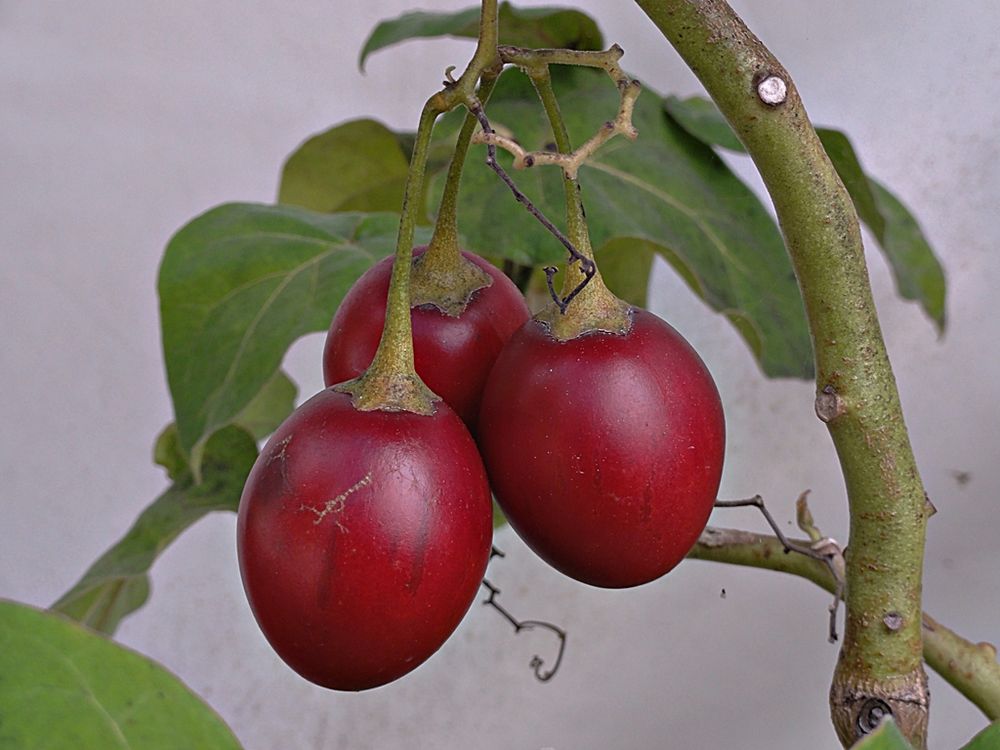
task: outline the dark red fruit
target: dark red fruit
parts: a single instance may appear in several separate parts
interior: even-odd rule
[[[706,367],[691,346],[669,325],[647,311],[634,310],[632,327],[625,336],[594,331],[561,343],[540,323],[532,319],[513,336],[497,360],[483,396],[479,443],[497,499],[514,529],[537,554],[565,574],[591,585],[614,588],[632,586],[654,580],[674,567],[691,549],[707,522],[719,486],[724,453],[724,417],[716,387]]]
[[[286,663],[306,679],[328,688],[357,691],[383,685],[415,669],[438,649],[458,625],[474,598],[488,562],[492,536],[490,490],[476,447],[462,422],[442,403],[431,417],[406,412],[358,411],[348,395],[327,388],[297,409],[269,440],[253,468],[241,498],[238,520],[238,552],[243,583],[253,612],[269,643]]]
[[[530,312],[519,290],[502,272],[477,255],[463,251],[463,256],[487,272],[494,281],[490,286],[474,292],[466,308],[459,317],[451,317],[432,305],[421,305],[411,310],[415,364],[416,371],[432,391],[440,396],[473,429],[478,413],[482,390],[493,363],[507,339],[530,317]],[[387,293],[392,267],[392,258],[385,258],[362,275],[344,298],[333,319],[323,354],[324,379],[327,386],[356,377],[368,368],[377,349],[384,325]],[[425,248],[414,249],[414,257],[422,254]]]

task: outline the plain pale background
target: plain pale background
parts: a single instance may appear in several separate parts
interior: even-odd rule
[[[231,200],[272,201],[283,158],[307,136],[350,117],[368,115],[408,130],[448,65],[465,66],[473,45],[458,41],[413,42],[374,56],[363,77],[355,65],[361,41],[377,20],[411,9],[409,0],[260,2],[1,0],[0,9],[0,313],[4,332],[0,360],[0,596],[46,606],[56,599],[165,486],[165,476],[149,459],[154,436],[172,418],[159,341],[155,279],[161,251],[173,231],[206,208]],[[160,660],[215,706],[249,749],[501,748],[574,750],[669,747],[834,748],[825,695],[838,649],[825,643],[827,595],[803,580],[693,561],[638,591],[606,592],[575,584],[536,561],[507,529],[496,537],[509,556],[490,568],[506,605],[518,615],[557,621],[571,633],[564,667],[551,684],[536,684],[527,664],[536,651],[551,659],[552,643],[543,635],[515,635],[494,612],[475,606],[453,639],[427,664],[392,686],[356,696],[315,689],[287,669],[269,649],[250,616],[237,575],[233,515],[218,513],[183,535],[155,565],[151,603],[119,630],[120,641]],[[987,2],[761,0],[736,7],[792,72],[814,121],[847,130],[869,171],[892,187],[915,212],[941,256],[949,280],[948,331],[942,340],[915,305],[899,301],[879,252],[869,252],[872,279],[922,475],[939,512],[930,522],[926,562],[925,609],[972,640],[1000,639],[996,545],[1000,486],[996,290],[1000,275],[1000,229],[997,224],[1000,58],[996,36],[1000,6]],[[813,415],[811,383],[764,380],[736,333],[661,265],[655,272],[651,307],[689,337],[716,376],[728,412],[729,444],[722,496],[739,498],[760,492],[785,522],[800,491],[810,487],[813,512],[825,533],[846,540],[843,488],[828,435]],[[626,49],[625,66],[656,90],[688,95],[701,89],[634,4],[585,0],[607,35]],[[983,716],[933,675],[932,748],[956,747],[985,724]],[[295,345],[286,363],[307,396],[320,387],[320,335]],[[718,512],[714,523],[764,530],[753,513]],[[460,9],[470,0],[424,0],[433,9]],[[731,162],[753,181],[752,167],[736,157]]]

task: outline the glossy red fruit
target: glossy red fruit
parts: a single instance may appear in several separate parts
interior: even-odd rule
[[[617,588],[643,584],[668,572],[686,555],[707,523],[720,482],[724,451],[724,415],[714,381],[696,352],[671,326],[649,312],[634,309],[631,330],[623,336],[595,331],[565,342],[557,341],[539,321],[531,320],[512,337],[498,359],[486,387],[481,410],[479,443],[496,497],[513,528],[538,555],[567,575],[594,586]]]
[[[487,272],[494,281],[491,285],[474,293],[467,307],[459,317],[451,317],[431,305],[423,305],[411,310],[415,364],[417,372],[431,390],[440,396],[473,429],[478,413],[482,390],[493,363],[507,339],[531,316],[521,292],[501,271],[477,255],[463,251],[463,256]],[[323,358],[324,380],[329,385],[356,377],[366,370],[374,357],[383,329],[392,261],[391,256],[379,262],[362,275],[344,298],[333,319],[326,342]],[[425,247],[414,249],[414,256],[423,254]]]
[[[256,619],[268,641],[285,662],[306,679],[327,688],[356,691],[383,685],[415,669],[438,649],[458,625],[477,593],[490,553],[492,532],[490,494],[483,466],[471,437],[458,417],[442,403],[432,417],[405,412],[357,411],[348,395],[327,388],[297,409],[269,440],[251,472],[241,499],[238,518],[238,553],[244,587]]]

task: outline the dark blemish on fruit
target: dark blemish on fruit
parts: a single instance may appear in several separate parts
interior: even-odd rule
[[[337,567],[335,563],[335,555],[337,550],[340,533],[331,529],[328,533],[324,546],[325,565],[323,565],[322,572],[317,583],[317,606],[321,611],[327,609],[331,596],[334,577],[337,573]]]
[[[294,491],[288,471],[289,454],[287,448],[293,439],[290,434],[276,445],[277,452],[272,452],[262,469],[259,481],[261,497],[269,501],[275,501]]]
[[[428,503],[422,515],[417,539],[415,544],[414,557],[409,578],[405,585],[406,590],[411,594],[416,594],[422,579],[427,546],[433,513],[430,508],[430,503]]]
[[[644,490],[640,519],[643,524],[647,524],[651,520],[652,512],[652,495],[653,493],[651,485],[647,485]]]

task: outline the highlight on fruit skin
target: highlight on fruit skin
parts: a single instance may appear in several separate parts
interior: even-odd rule
[[[478,440],[496,497],[512,527],[537,554],[566,575],[590,585],[612,588],[635,586],[660,578],[684,558],[708,522],[721,478],[725,444],[724,413],[715,383],[696,351],[667,323],[645,310],[631,309],[632,328],[625,335],[593,331],[567,341],[558,341],[534,318],[514,334],[498,358],[484,391]]]
[[[239,506],[237,536],[241,576],[253,614],[271,646],[292,669],[315,684],[336,690],[359,691],[384,685],[412,671],[437,651],[457,626],[475,598],[489,558],[492,536],[490,491],[477,449],[461,420],[442,402],[431,417],[405,412],[357,411],[348,395],[328,387],[298,408],[271,437],[250,473]]]
[[[429,303],[411,308],[415,369],[430,389],[438,394],[474,431],[483,387],[495,360],[507,340],[531,315],[520,291],[501,271],[478,255],[463,251],[462,256],[486,273],[492,281],[490,285],[473,293],[464,311],[457,318],[446,314]],[[383,330],[393,258],[389,257],[374,265],[359,278],[342,301],[332,320],[323,352],[324,381],[327,386],[361,375],[371,364]],[[413,250],[414,258],[422,256],[426,248],[418,247]]]

